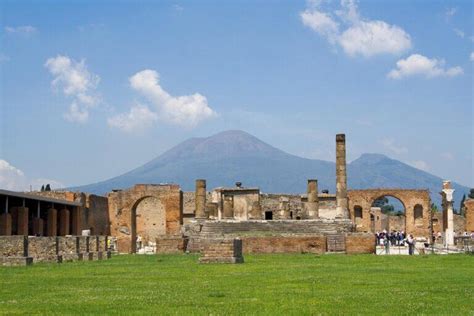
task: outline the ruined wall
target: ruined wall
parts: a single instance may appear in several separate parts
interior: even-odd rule
[[[243,252],[246,253],[312,253],[321,254],[326,252],[326,236],[254,236],[252,237],[241,237],[243,245]]]
[[[28,249],[27,248],[27,236],[0,236],[0,257],[20,257],[27,256]]]
[[[178,185],[135,185],[134,187],[126,190],[112,192],[108,194],[109,202],[109,213],[111,224],[111,235],[117,237],[117,243],[119,252],[135,252],[135,242],[137,233],[146,231],[145,223],[140,219],[149,218],[153,218],[155,226],[161,226],[152,234],[164,232],[167,235],[173,235],[180,234],[180,230],[182,222],[183,205],[182,200],[182,194]],[[149,207],[152,200],[146,201],[150,197],[159,201],[159,211],[154,207]],[[161,217],[155,218],[156,212],[161,212]],[[144,202],[141,206],[139,205]]]
[[[156,253],[159,254],[163,254],[182,253],[185,251],[186,247],[186,239],[180,236],[162,236],[164,237],[157,238],[156,241]]]
[[[391,216],[388,216],[389,225],[388,223],[389,229],[389,231],[404,231],[405,229],[405,216],[400,216],[390,215]]]
[[[46,197],[81,203],[82,205],[81,220],[81,225],[78,230],[77,234],[81,234],[82,229],[90,229],[93,235],[110,235],[108,197],[80,192],[64,191],[42,191],[44,192],[35,191],[29,193]],[[70,231],[73,231],[72,226]]]
[[[465,206],[466,221],[465,230],[469,232],[474,232],[474,199],[468,199],[470,200],[466,200],[464,204]]]
[[[461,236],[465,231],[469,231],[467,228],[467,218],[457,214],[453,214],[454,231],[457,236]],[[436,212],[432,214],[433,218],[433,231],[436,235],[439,232],[444,233],[443,227],[444,221],[444,217],[442,212]]]
[[[348,191],[349,212],[351,220],[355,221],[355,207],[362,207],[362,218],[357,230],[361,232],[373,232],[370,216],[372,204],[375,200],[383,196],[390,196],[399,199],[403,204],[405,208],[405,214],[406,218],[405,227],[405,231],[415,235],[415,237],[428,237],[431,235],[430,228],[431,218],[429,190],[391,189],[370,189],[368,190],[352,190]],[[422,208],[422,217],[415,219],[415,208],[419,204]]]
[[[357,234],[347,234],[345,239],[346,249],[346,254],[358,254],[371,253],[375,253],[375,238],[373,234],[355,233]]]
[[[261,194],[261,201],[262,219],[265,218],[265,212],[272,212],[272,216],[274,220],[283,219],[290,219],[303,218],[303,205],[300,195],[284,194]]]
[[[34,262],[58,262],[57,246],[57,242],[56,237],[34,237],[30,236],[28,239],[28,255],[34,258]]]

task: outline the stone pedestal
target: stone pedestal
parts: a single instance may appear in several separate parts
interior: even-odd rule
[[[57,236],[57,210],[53,208],[51,208],[47,210],[47,217],[48,215],[47,222],[47,236],[53,237],[51,236]]]
[[[212,239],[206,241],[203,246],[202,255],[199,259],[199,263],[243,263],[244,261],[242,254],[242,240],[238,239]]]
[[[11,236],[12,232],[12,221],[11,214],[5,213],[4,213],[0,215],[0,236]]]

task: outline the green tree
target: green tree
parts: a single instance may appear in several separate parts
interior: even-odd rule
[[[471,187],[470,192],[468,196],[470,199],[474,199],[474,188],[472,188]]]
[[[50,184],[47,184],[45,188],[45,191],[51,191],[51,189]]]
[[[43,184],[40,190],[42,192],[44,192],[45,188],[45,187]]]

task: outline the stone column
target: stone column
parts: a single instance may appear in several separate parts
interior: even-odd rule
[[[347,186],[346,161],[346,155],[345,134],[337,134],[336,137],[336,218],[349,218],[348,213]]]
[[[233,219],[234,217],[234,213],[233,196],[225,196],[224,194],[223,201],[223,218],[226,219]]]
[[[28,236],[29,220],[29,211],[27,207],[19,207],[17,208],[18,220],[18,226],[17,235],[23,235]]]
[[[319,218],[319,205],[318,188],[318,184],[316,179],[309,179],[307,185],[307,193],[306,214],[307,212],[306,217],[310,219],[315,219]]]
[[[443,181],[443,189],[441,193],[443,202],[443,227],[445,234],[445,241],[444,239],[445,246],[454,246],[454,229],[453,206],[453,197],[454,189],[452,189],[451,182],[446,180],[447,181]]]
[[[68,209],[64,208],[59,211],[59,235],[61,236],[65,236],[70,234],[70,212]]]
[[[12,232],[12,221],[11,214],[7,213],[2,213],[0,216],[0,236],[11,236]]]
[[[279,209],[278,219],[290,219],[290,211],[289,198],[285,196],[281,196],[279,199]]]
[[[74,235],[81,235],[82,233],[83,226],[82,225],[82,207],[78,206],[77,206],[73,209],[72,214],[72,230],[71,234]]]
[[[206,202],[206,180],[202,179],[198,179],[197,181],[196,179],[195,192],[195,218],[198,219],[202,219],[206,218],[205,210]]]
[[[53,208],[51,208],[47,210],[47,236],[57,236],[57,210]]]
[[[466,222],[465,227],[465,231],[470,232],[474,232],[474,199],[469,199],[464,202],[465,210]]]
[[[33,234],[36,236],[43,236],[44,234],[44,223],[43,219],[39,218],[34,218],[33,223]]]

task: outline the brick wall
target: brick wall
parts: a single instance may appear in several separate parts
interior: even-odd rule
[[[242,240],[238,239],[208,239],[203,245],[201,258],[199,260],[200,263],[243,263],[242,248]]]
[[[156,241],[156,253],[180,253],[184,252],[185,248],[185,244],[186,240],[183,237],[179,236],[162,236],[164,237],[157,238]]]
[[[368,233],[370,234],[366,234],[360,233],[361,234],[354,233],[356,234],[347,234],[345,242],[346,244],[346,253],[349,254],[375,253],[375,239],[374,234]]]
[[[263,236],[261,237],[242,237],[243,249],[243,253],[314,253],[321,254],[326,251],[326,236]]]

